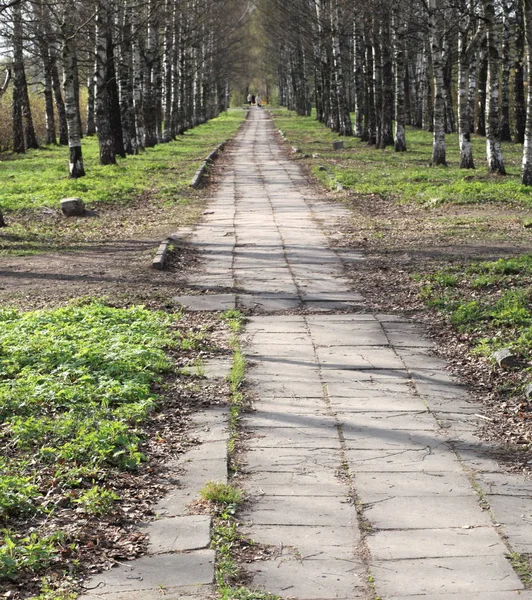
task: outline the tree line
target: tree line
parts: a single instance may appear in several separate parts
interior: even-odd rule
[[[489,172],[502,175],[506,174],[500,141],[513,141],[523,145],[522,184],[532,184],[532,0],[268,0],[268,8],[264,8],[264,19],[271,41],[269,52],[275,56],[280,102],[302,115],[309,115],[313,103],[320,121],[344,137],[354,135],[379,148],[393,147],[399,152],[407,150],[406,125],[433,131],[432,165],[446,165],[446,134],[457,132],[460,146],[460,168],[473,169],[475,165],[470,136],[475,133],[485,136]]]
[[[5,62],[6,76],[0,89],[0,100],[8,85],[12,85],[12,108],[13,152],[22,153],[43,143],[69,145],[69,177],[78,178],[85,174],[82,150],[82,136],[94,134],[98,136],[100,163],[104,165],[115,164],[117,156],[134,155],[146,148],[175,139],[177,135],[227,110],[234,65],[242,60],[239,41],[242,28],[246,25],[249,6],[245,0],[142,0],[14,0],[0,4],[0,24],[4,47],[10,48],[10,54]],[[37,87],[44,97],[46,124],[46,140],[38,140],[33,122],[28,90]],[[86,95],[86,114],[82,120],[80,97]]]

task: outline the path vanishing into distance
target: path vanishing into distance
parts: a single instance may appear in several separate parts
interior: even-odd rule
[[[249,575],[248,587],[296,600],[366,599],[497,600],[532,599],[512,565],[509,554],[532,555],[532,483],[517,475],[503,473],[489,446],[474,435],[481,410],[443,368],[445,363],[431,355],[431,343],[416,324],[399,316],[369,313],[345,269],[346,262],[365,260],[363,254],[329,248],[326,231],[348,216],[348,211],[337,204],[320,200],[296,162],[287,158],[268,112],[254,108],[231,148],[219,185],[191,241],[202,255],[202,272],[189,283],[195,294],[176,300],[190,310],[253,309],[242,336],[246,361],[246,391],[254,401],[254,409],[242,418],[246,449],[238,458],[249,501],[239,516],[241,533],[272,549],[244,566]],[[227,481],[227,412],[218,408],[196,415],[196,434],[204,442],[168,468],[177,480],[175,490],[156,507],[160,518],[144,527],[151,537],[150,554],[92,579],[85,599],[140,600],[214,597],[214,551],[210,549],[210,517],[190,514],[190,503],[208,480]]]

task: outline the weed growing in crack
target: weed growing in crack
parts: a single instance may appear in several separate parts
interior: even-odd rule
[[[523,555],[517,552],[513,552],[507,556],[512,566],[525,586],[528,588],[532,587],[532,557],[529,555]]]

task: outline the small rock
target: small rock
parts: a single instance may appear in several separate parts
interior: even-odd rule
[[[343,191],[344,189],[343,185],[341,183],[337,182],[336,185],[336,191]]]
[[[493,353],[492,357],[493,357],[502,369],[507,369],[519,366],[519,361],[517,357],[513,354],[509,348],[503,348]]]
[[[314,158],[315,159],[320,157],[320,154],[316,153],[314,153],[313,155],[312,153],[312,158]]]
[[[86,212],[85,206],[83,201],[79,198],[63,198],[60,202],[61,209],[64,216],[70,217],[77,216],[84,216]]]
[[[301,149],[296,147],[292,147],[292,152],[295,153],[301,153]]]
[[[333,150],[337,150],[344,149],[344,141],[336,141],[332,143]]]
[[[531,399],[532,397],[532,383],[528,384],[527,384],[524,390],[525,396],[529,399]]]

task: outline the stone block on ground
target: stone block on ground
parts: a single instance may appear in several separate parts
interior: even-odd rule
[[[365,575],[362,564],[354,560],[350,561],[329,559],[321,560],[300,560],[295,558],[291,560],[282,559],[258,562],[249,565],[248,569],[253,576],[252,589],[273,593],[285,598],[289,597],[301,600],[329,600],[348,599],[353,600],[367,598],[365,587]]]
[[[78,598],[78,600],[164,600],[195,600],[215,600],[216,596],[216,590],[215,585],[207,584],[209,585],[200,585],[168,587],[149,590],[118,592],[104,592],[99,588],[89,591]]]
[[[378,531],[367,537],[367,543],[373,559],[378,561],[385,560],[413,559],[487,555],[496,556],[501,556],[508,552],[500,536],[493,527],[479,527],[468,529],[456,528],[412,530],[398,530]]]
[[[386,499],[370,504],[365,511],[365,516],[376,529],[428,529],[474,527],[491,525],[490,515],[479,506],[478,500],[474,495],[464,496],[399,497]]]
[[[86,586],[90,588],[98,586],[99,594],[139,591],[144,590],[161,590],[161,588],[211,584],[214,580],[214,570],[215,554],[213,550],[199,550],[193,552],[181,554],[162,554],[151,556],[146,556],[120,565],[106,572],[93,576]]]
[[[145,524],[141,529],[149,535],[149,554],[155,554],[196,550],[206,548],[210,545],[210,536],[211,520],[210,516],[204,515],[189,515],[181,517],[164,518]]]
[[[374,578],[377,594],[387,599],[393,596],[423,596],[432,600],[435,594],[477,594],[481,592],[512,591],[523,589],[523,585],[511,567],[507,559],[501,556],[495,557],[477,556],[479,557],[462,557],[389,561],[377,561],[370,567]]]
[[[86,214],[86,210],[85,205],[82,199],[73,197],[71,198],[65,198],[61,199],[60,204],[61,210],[64,216],[70,217],[79,216],[83,216]]]
[[[493,357],[496,361],[499,366],[504,369],[510,369],[519,366],[519,360],[517,356],[508,348],[503,348],[493,353]]]

